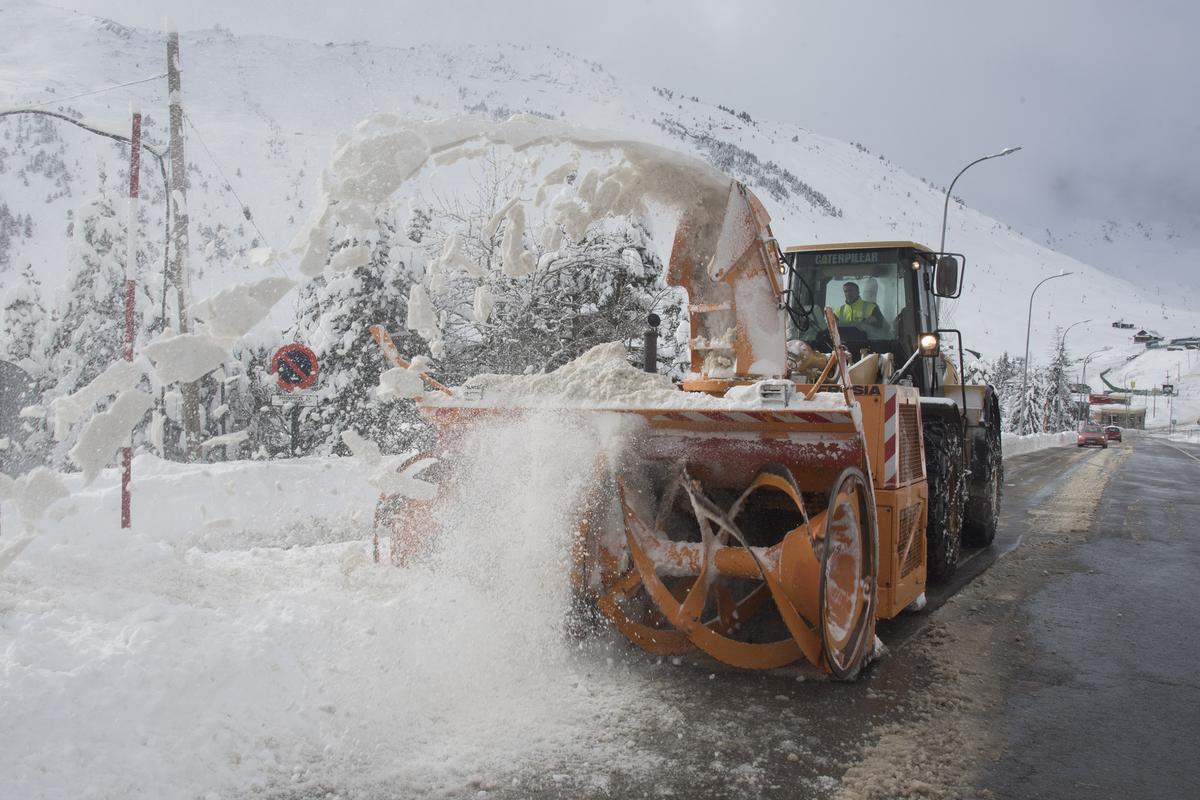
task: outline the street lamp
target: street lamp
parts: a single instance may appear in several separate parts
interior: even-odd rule
[[[1064,272],[1044,279],[1036,285],[1030,295],[1029,308],[1027,323],[1027,336],[1024,363],[1022,388],[1022,392],[1019,401],[1023,405],[1027,395],[1029,348],[1033,300],[1038,288],[1045,283],[1056,278],[1064,277],[1073,274],[1073,272]],[[1022,419],[1022,434],[1027,422],[1023,414]]]
[[[1060,347],[1065,350],[1065,344],[1066,336],[1073,327],[1090,322],[1092,321],[1090,320],[1084,320],[1073,323],[1065,329],[1060,340]]]
[[[1017,152],[1023,148],[1019,146],[1006,148],[1000,152],[989,155],[976,159],[965,166],[954,178],[947,189],[944,204],[943,219],[939,252],[944,252],[944,247],[948,209],[948,205],[953,187],[957,181],[967,169],[983,161],[1008,155]]]
[[[1083,360],[1081,379],[1080,383],[1084,386],[1087,391],[1090,391],[1090,386],[1089,388],[1086,382],[1086,370],[1088,362],[1098,353],[1107,351],[1112,348],[1108,346],[1105,346],[1087,355]],[[1090,401],[1087,406],[1090,408]]]

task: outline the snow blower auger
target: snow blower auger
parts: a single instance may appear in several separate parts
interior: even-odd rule
[[[631,367],[621,352],[612,368],[646,379],[627,402],[525,391],[507,395],[505,385],[474,378],[466,387],[424,394],[418,408],[439,429],[442,449],[451,455],[475,422],[515,413],[617,413],[631,431],[619,451],[598,458],[593,491],[580,506],[572,580],[578,599],[596,609],[635,645],[653,654],[680,654],[697,650],[734,667],[771,670],[803,658],[839,679],[853,679],[874,654],[876,619],[893,617],[920,598],[925,587],[930,494],[922,444],[922,387],[898,380],[914,359],[896,371],[892,352],[867,350],[850,366],[842,334],[866,324],[816,301],[807,283],[807,301],[782,285],[789,268],[771,233],[767,213],[749,190],[733,181],[724,197],[705,197],[679,222],[666,280],[688,293],[690,370],[681,384]],[[952,457],[943,470],[945,493],[963,485],[962,452]],[[547,388],[568,365],[553,373],[504,380],[545,382]],[[442,484],[439,500],[459,501],[458,488]],[[561,385],[586,385],[577,370]],[[905,276],[917,269],[907,263],[891,266]],[[930,525],[942,533],[949,524],[940,518]],[[634,386],[635,379],[624,373],[618,383]]]
[[[617,540],[586,530],[583,537],[597,539],[600,575],[597,607],[635,644],[653,654],[680,654],[696,648],[733,667],[775,669],[803,657],[841,679],[853,678],[873,652],[878,574],[878,525],[873,487],[869,480],[868,445],[856,418],[844,357],[833,358],[820,381],[798,394],[760,408],[642,412],[650,428],[630,454],[641,467],[614,480],[625,534]],[[823,387],[837,390],[835,397],[813,397]]]

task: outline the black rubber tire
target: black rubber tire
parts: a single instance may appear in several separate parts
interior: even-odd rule
[[[963,467],[963,449],[962,430],[956,417],[930,415],[925,416],[923,425],[926,471],[929,499],[928,522],[926,532],[927,583],[933,585],[944,583],[950,579],[956,569],[961,548],[966,489],[965,473]]]
[[[1003,490],[1004,471],[1002,453],[999,404],[994,394],[989,391],[986,419],[981,429],[976,429],[974,434],[969,492],[965,514],[962,538],[964,546],[985,547],[992,543],[996,534]]]

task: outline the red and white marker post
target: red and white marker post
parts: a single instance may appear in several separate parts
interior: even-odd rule
[[[127,248],[125,274],[125,361],[132,361],[135,338],[135,289],[137,234],[138,191],[140,167],[141,129],[142,116],[139,111],[133,109],[131,140],[129,199],[127,231]],[[121,528],[126,529],[131,528],[131,500],[130,489],[132,469],[132,449],[130,444],[123,448],[122,461]]]

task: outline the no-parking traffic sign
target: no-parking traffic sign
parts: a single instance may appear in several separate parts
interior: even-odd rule
[[[318,361],[314,352],[307,347],[298,343],[291,343],[282,347],[274,354],[271,365],[271,372],[277,375],[277,382],[280,388],[289,392],[299,389],[306,389],[314,385],[319,371]]]

